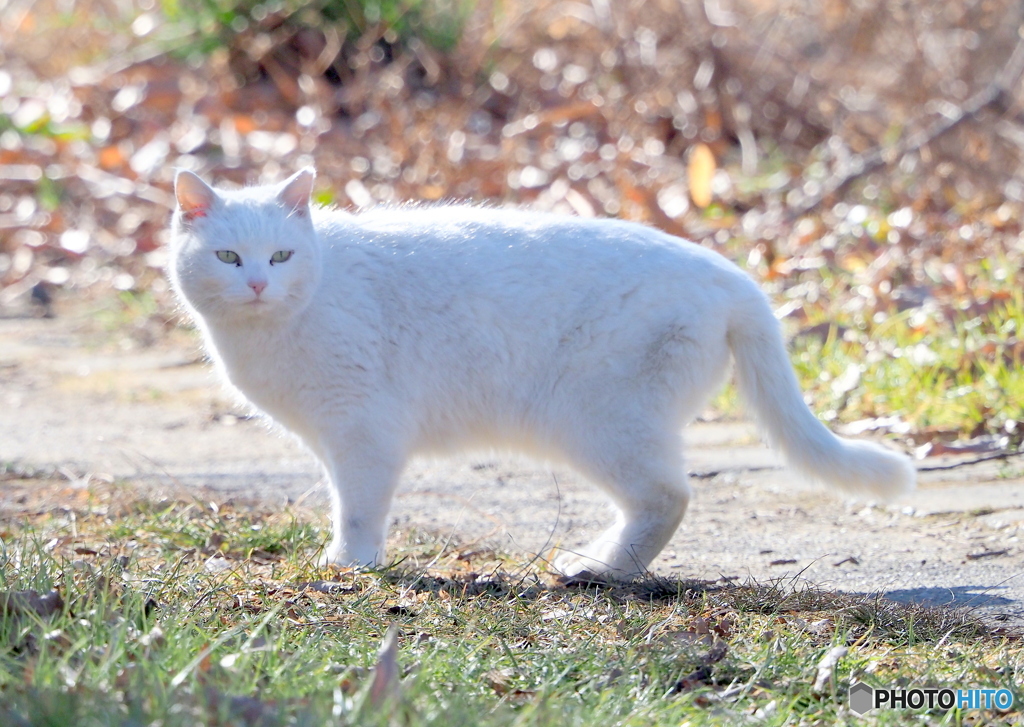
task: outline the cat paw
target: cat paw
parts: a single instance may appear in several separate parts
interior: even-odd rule
[[[378,548],[366,549],[363,554],[353,553],[352,549],[332,542],[322,552],[317,560],[317,565],[321,567],[331,566],[345,568],[351,567],[362,568],[373,567],[380,564],[377,554],[383,549]]]
[[[321,552],[316,561],[317,567],[343,566],[342,550],[333,548],[332,546],[328,546]],[[343,565],[349,565],[347,563]]]
[[[594,583],[606,583],[618,580],[628,580],[645,574],[647,569],[632,562],[620,562],[624,560],[584,553],[565,553],[554,561],[554,568],[560,575],[560,582],[567,585]]]
[[[574,553],[567,553],[557,558],[553,565],[555,570],[559,575],[559,581],[564,585],[574,584],[601,583],[616,579],[615,571],[606,564],[587,556]]]
[[[583,570],[576,574],[571,576],[565,575],[558,575],[556,581],[558,585],[567,588],[582,588],[584,589],[595,586],[606,586],[614,583],[616,579],[610,578],[606,575],[599,575],[587,570]]]

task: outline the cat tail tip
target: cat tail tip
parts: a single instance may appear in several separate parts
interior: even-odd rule
[[[849,494],[881,500],[891,500],[914,490],[917,471],[910,458],[873,442],[847,439],[834,435],[807,408],[786,351],[778,324],[765,300],[759,294],[730,325],[729,335],[740,391],[773,446],[782,452],[791,468],[808,478]]]
[[[793,468],[811,479],[852,496],[890,502],[914,491],[916,487],[917,472],[911,459],[906,455],[870,441],[854,440],[834,436],[829,433],[830,442],[822,442],[821,446],[804,449],[795,456],[788,452],[787,459]]]

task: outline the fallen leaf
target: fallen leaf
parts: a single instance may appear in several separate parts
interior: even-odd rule
[[[511,681],[510,677],[514,674],[511,669],[504,669],[502,670],[491,670],[484,675],[484,679],[498,696],[503,696],[511,691]]]
[[[210,573],[220,573],[229,570],[233,567],[230,561],[223,557],[216,555],[209,558],[204,564],[204,569]]]
[[[219,532],[213,532],[207,539],[204,550],[209,553],[213,554],[219,551],[227,549],[222,547],[226,542],[225,536]]]
[[[303,582],[295,585],[297,591],[308,589],[318,592],[330,594],[345,593],[352,592],[355,588],[336,581],[316,580],[318,581]]]
[[[709,633],[702,634],[692,629],[691,630],[672,632],[663,635],[658,640],[666,643],[670,643],[674,642],[691,646],[696,645],[707,645],[709,646],[715,642],[715,636]]]
[[[728,649],[726,642],[717,639],[708,651],[700,657],[698,668],[682,678],[673,686],[672,691],[676,693],[689,691],[710,681],[713,671],[713,665],[723,659]]]
[[[152,646],[162,647],[167,643],[164,634],[158,623],[148,632],[142,635],[139,639],[139,643],[143,646],[147,647]]]
[[[54,590],[42,595],[33,589],[24,591],[0,592],[0,613],[10,616],[18,616],[28,614],[33,614],[44,617],[48,617],[59,613],[64,607],[64,602],[58,591]]]
[[[841,646],[832,648],[818,663],[816,676],[812,688],[815,693],[821,693],[832,680],[834,670],[840,659],[848,654],[849,648]]]
[[[262,701],[253,697],[239,696],[229,696],[209,686],[205,692],[210,714],[226,714],[229,720],[225,723],[237,723],[245,726],[266,725],[275,724],[278,720],[278,712],[276,706],[272,703]]]
[[[398,646],[398,627],[394,624],[389,627],[379,650],[369,694],[370,706],[379,707],[387,700],[397,697],[400,687],[397,658]]]
[[[811,633],[822,635],[831,632],[833,625],[832,621],[826,617],[817,621],[812,622],[807,625],[807,630]]]
[[[395,604],[387,607],[387,612],[392,615],[396,615],[415,617],[418,613],[408,606],[403,604]]]
[[[729,615],[715,623],[712,628],[715,634],[721,638],[727,640],[731,635],[736,623],[736,619],[731,615]]]
[[[263,549],[255,548],[248,555],[248,559],[260,565],[265,565],[281,561],[283,559],[281,555],[276,553],[272,553]]]
[[[687,169],[690,197],[696,206],[703,209],[710,205],[713,197],[712,182],[717,167],[714,155],[710,148],[706,144],[698,143],[691,150]]]

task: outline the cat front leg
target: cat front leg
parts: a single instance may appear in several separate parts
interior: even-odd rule
[[[320,558],[320,565],[359,566],[370,566],[384,564],[388,514],[405,459],[390,449],[376,445],[363,433],[328,448],[325,465],[329,479],[332,508],[332,539]]]

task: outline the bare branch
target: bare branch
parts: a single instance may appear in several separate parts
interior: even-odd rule
[[[1024,71],[1024,39],[1020,39],[1007,62],[990,84],[970,98],[961,106],[955,108],[955,112],[941,117],[922,130],[912,134],[900,142],[888,148],[877,148],[864,154],[854,156],[845,173],[832,175],[822,186],[822,190],[817,195],[788,211],[786,217],[790,222],[814,210],[826,199],[843,191],[854,181],[880,168],[896,162],[908,153],[916,151],[954,129],[966,121],[975,119],[982,111],[992,108],[1003,112],[1009,104],[1008,97]]]

